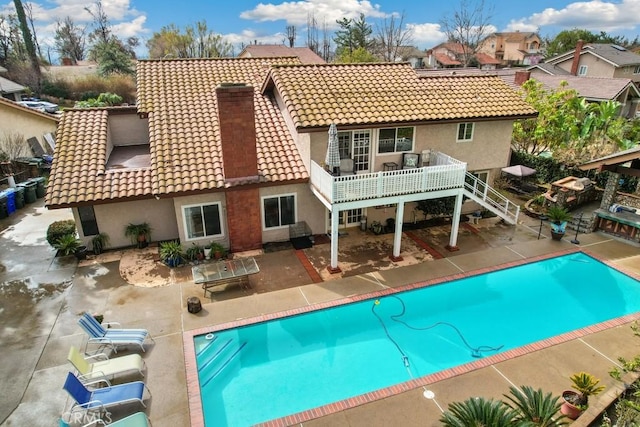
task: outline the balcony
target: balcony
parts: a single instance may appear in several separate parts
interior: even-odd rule
[[[384,171],[343,176],[333,176],[312,160],[311,169],[311,183],[317,194],[331,204],[377,199],[409,194],[414,194],[465,187],[466,164],[442,153],[432,152],[430,157],[429,166],[417,168],[391,171]]]

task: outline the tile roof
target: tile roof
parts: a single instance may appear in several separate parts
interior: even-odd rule
[[[293,56],[299,58],[300,62],[304,64],[318,64],[325,63],[325,61],[308,47],[293,47],[293,48],[283,45],[249,45],[244,48],[239,57],[284,57]]]
[[[465,52],[473,52],[472,48],[464,45],[464,44],[456,42],[444,42],[432,48],[433,51],[440,49],[444,49],[454,53],[455,54],[465,54]]]
[[[461,62],[457,60],[452,58],[446,54],[442,53],[435,53],[434,56],[437,62],[438,62],[443,65],[447,66],[452,65],[462,65],[462,63]]]
[[[481,65],[487,65],[494,64],[496,65],[501,64],[501,61],[497,59],[490,55],[483,53],[476,53],[474,56]]]
[[[296,128],[301,129],[328,126],[334,122],[338,125],[354,125],[421,122],[462,119],[535,116],[536,112],[497,76],[438,77],[420,78],[408,64],[378,64],[341,64],[286,66],[279,66],[272,69],[262,91],[267,91],[275,85],[281,95]]]
[[[272,97],[260,94],[259,88],[272,64],[300,63],[296,58],[219,58],[213,59],[157,60],[138,61],[137,70],[138,100],[137,112],[148,116],[151,168],[135,170],[120,169],[104,171],[106,162],[106,142],[108,115],[114,111],[110,109],[67,110],[58,128],[56,153],[52,167],[52,184],[47,195],[47,206],[59,207],[94,201],[110,201],[132,197],[170,196],[185,193],[221,190],[230,184],[225,184],[215,88],[223,82],[246,83],[254,87],[255,122],[259,177],[261,182],[269,183],[298,180],[307,180],[309,176],[282,115]]]

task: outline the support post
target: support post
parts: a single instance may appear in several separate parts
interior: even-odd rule
[[[404,202],[398,202],[397,205],[395,222],[394,239],[394,244],[392,256],[390,258],[392,261],[397,262],[403,259],[400,255],[401,249],[401,245],[402,231],[404,211]]]
[[[340,211],[332,210],[331,221],[331,257],[330,266],[326,269],[332,274],[341,273],[341,270],[338,265],[338,250],[339,228],[339,219]]]
[[[450,251],[456,251],[460,249],[457,246],[457,238],[458,234],[461,211],[463,196],[462,192],[459,192],[455,200],[454,212],[453,213],[451,231],[449,244],[446,248]]]

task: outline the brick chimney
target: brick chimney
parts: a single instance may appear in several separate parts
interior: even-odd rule
[[[514,83],[519,86],[522,86],[525,82],[529,80],[531,76],[531,72],[529,71],[517,71],[516,70]]]
[[[225,193],[228,231],[230,250],[234,252],[258,249],[262,247],[261,215],[259,189],[251,184],[259,183],[257,157],[254,103],[254,88],[241,83],[224,83],[216,88],[216,93],[218,105],[218,114],[225,180],[229,187]]]
[[[230,182],[241,178],[243,182],[252,181],[257,182],[258,176],[255,122],[253,87],[240,83],[223,83],[215,89],[218,103],[218,114],[224,169],[225,179]]]
[[[582,40],[578,40],[574,53],[570,74],[576,76],[578,72],[579,62],[580,58],[580,54],[584,45],[584,41]]]

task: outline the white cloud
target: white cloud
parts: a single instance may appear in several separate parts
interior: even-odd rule
[[[606,31],[627,30],[637,28],[639,24],[638,15],[640,8],[640,0],[623,0],[619,4],[600,0],[592,0],[581,2],[574,2],[561,9],[548,8],[531,16],[511,21],[506,29],[514,30],[518,29],[523,30],[530,30],[545,26],[555,26],[563,29],[580,28],[587,29],[591,31]]]
[[[228,42],[237,47],[244,45],[252,44],[256,42],[259,44],[282,44],[286,37],[284,33],[268,34],[260,34],[250,29],[246,29],[239,33],[232,33],[223,35],[224,39]]]
[[[446,34],[440,30],[440,24],[428,23],[424,23],[420,24],[407,24],[407,29],[412,32],[412,36],[413,44],[417,45],[419,48],[426,49],[431,48],[442,42],[446,41]]]
[[[112,33],[122,39],[125,39],[130,37],[139,36],[144,33],[148,33],[150,31],[144,27],[146,20],[146,16],[139,16],[131,21],[127,22],[121,22],[117,24],[111,26]]]
[[[380,6],[365,0],[301,0],[281,3],[282,4],[260,3],[252,10],[245,11],[240,14],[241,18],[260,22],[284,20],[291,25],[306,25],[309,15],[313,14],[320,28],[326,23],[329,29],[337,28],[336,21],[345,18],[357,18],[362,13],[368,18],[383,18],[391,15],[380,11]]]

